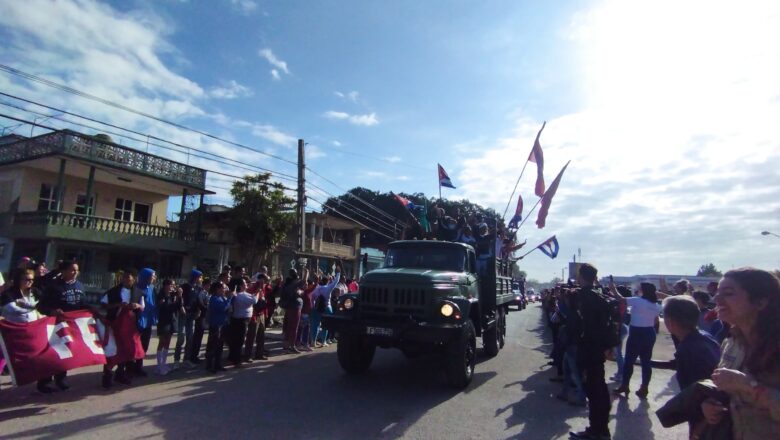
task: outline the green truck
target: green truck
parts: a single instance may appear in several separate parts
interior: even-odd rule
[[[494,257],[478,259],[473,246],[455,242],[418,241],[396,241],[389,244],[383,267],[369,272],[364,276],[358,292],[340,296],[334,314],[323,317],[323,326],[338,333],[337,355],[341,366],[347,373],[356,374],[363,373],[370,367],[376,348],[399,348],[408,358],[435,351],[443,354],[448,381],[454,387],[465,388],[473,378],[477,355],[476,338],[482,337],[485,354],[494,357],[504,345],[506,330],[506,314],[513,299],[510,266]],[[495,249],[493,237],[490,241],[490,249]]]

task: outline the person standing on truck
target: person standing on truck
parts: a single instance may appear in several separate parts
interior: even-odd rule
[[[577,351],[578,363],[585,378],[584,387],[589,405],[589,426],[583,431],[570,433],[570,437],[574,439],[591,440],[611,440],[608,424],[611,405],[609,391],[606,384],[604,366],[606,359],[606,352],[612,349],[609,346],[610,316],[609,304],[595,285],[597,278],[597,270],[593,265],[586,263],[580,267],[578,274],[578,280],[581,287],[576,294],[577,311],[570,318],[580,322],[575,323],[581,330]]]

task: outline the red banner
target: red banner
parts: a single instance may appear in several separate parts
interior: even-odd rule
[[[97,322],[98,333],[106,356],[107,364],[113,366],[121,363],[138,359],[142,359],[145,355],[141,342],[139,333],[136,326],[136,316],[131,310],[122,308],[119,312],[117,316],[110,325],[108,333],[105,331],[105,327],[102,321]]]
[[[15,323],[0,319],[0,342],[15,384],[22,385],[47,377],[59,372],[86,366],[106,363],[105,355],[97,331],[95,318],[88,310],[66,312],[62,317],[47,317],[28,323]]]

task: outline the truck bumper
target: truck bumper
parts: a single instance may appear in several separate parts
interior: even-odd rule
[[[323,317],[322,322],[323,326],[330,331],[352,334],[366,335],[377,344],[399,346],[405,343],[412,343],[433,344],[446,343],[458,337],[461,333],[462,323],[441,323],[431,324],[412,321],[401,323],[393,323],[377,321],[359,321],[351,317],[345,316],[329,315]]]

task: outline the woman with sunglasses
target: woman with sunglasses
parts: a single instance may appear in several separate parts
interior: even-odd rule
[[[14,285],[2,293],[2,299],[0,299],[0,306],[2,306],[2,316],[9,321],[19,323],[24,323],[34,321],[40,318],[40,315],[36,309],[39,293],[32,287],[35,280],[35,274],[33,270],[29,269],[23,269],[15,272],[12,280]]]

